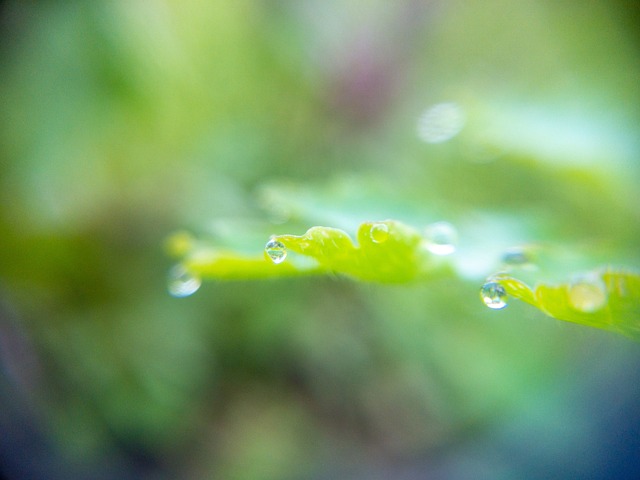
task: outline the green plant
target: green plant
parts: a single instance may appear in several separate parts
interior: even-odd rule
[[[198,242],[185,233],[176,234],[169,240],[169,251],[182,259],[171,279],[176,296],[186,296],[196,291],[202,278],[219,280],[258,279],[310,275],[343,275],[359,281],[398,284],[425,281],[437,276],[449,275],[464,278],[464,264],[446,259],[455,249],[455,230],[446,222],[437,223],[423,233],[399,221],[362,222],[358,227],[355,241],[342,229],[315,226],[302,235],[272,235],[262,253],[244,254],[233,250],[216,248],[205,242]],[[577,274],[572,273],[568,280],[556,284],[535,280],[546,277],[544,263],[553,264],[549,252],[540,247],[509,249],[504,253],[498,270],[489,275],[481,290],[481,298],[489,308],[500,309],[506,307],[508,297],[513,297],[532,305],[553,318],[617,332],[640,342],[640,275],[629,271],[603,267]],[[536,282],[533,287],[528,284],[529,278]]]

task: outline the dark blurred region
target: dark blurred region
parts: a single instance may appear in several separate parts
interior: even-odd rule
[[[533,241],[589,252],[579,269],[607,262],[634,269],[640,267],[639,120],[638,4],[631,1],[581,3],[492,0],[485,2],[371,2],[365,7],[348,2],[120,1],[105,3],[0,1],[0,473],[7,479],[432,479],[640,478],[640,348],[621,336],[556,321],[517,301],[501,312],[488,311],[478,299],[478,288],[505,247]],[[205,283],[192,298],[171,298],[165,287],[171,260],[163,249],[168,235],[184,228],[224,247],[259,253],[272,233],[300,233],[316,223],[347,228],[359,221],[396,218],[414,225],[449,219],[460,228],[462,273],[411,286],[364,285],[342,277]],[[270,200],[288,197],[284,210]]]

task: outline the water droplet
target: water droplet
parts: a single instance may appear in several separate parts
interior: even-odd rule
[[[519,247],[509,248],[503,255],[502,258],[502,262],[508,266],[517,267],[525,266],[531,262],[530,254],[523,248]]]
[[[187,271],[182,265],[175,265],[170,271],[168,277],[168,291],[172,296],[180,298],[189,296],[196,292],[201,287],[201,279]]]
[[[437,104],[426,110],[419,118],[417,128],[418,136],[424,141],[428,143],[441,143],[451,139],[461,131],[465,123],[465,117],[464,112],[458,104],[451,102]]]
[[[283,262],[286,258],[287,254],[286,247],[280,242],[274,239],[270,239],[265,246],[265,254],[270,258],[273,263],[278,264]]]
[[[603,307],[607,300],[607,296],[606,287],[603,281],[597,276],[584,276],[577,279],[570,283],[568,290],[568,296],[569,302],[573,308],[582,312],[589,313],[596,311]]]
[[[457,232],[455,228],[452,224],[442,221],[444,222],[437,222],[426,227],[425,231],[426,237],[426,247],[428,251],[436,255],[449,255],[456,251],[457,236]]]
[[[492,309],[501,309],[507,306],[507,294],[505,289],[499,282],[487,282],[481,287],[480,294],[482,299],[486,306]]]
[[[370,235],[371,239],[374,243],[383,243],[388,239],[389,235],[389,229],[387,224],[383,223],[374,223],[371,227],[370,231]]]

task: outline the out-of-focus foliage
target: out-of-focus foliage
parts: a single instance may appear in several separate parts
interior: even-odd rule
[[[524,433],[508,437],[558,477],[573,478],[611,466],[594,419],[608,408],[635,397],[637,344],[609,333],[558,322],[518,301],[492,312],[477,297],[484,279],[503,270],[505,252],[520,246],[536,254],[536,272],[522,268],[513,276],[529,284],[566,284],[572,274],[610,265],[613,271],[636,271],[640,265],[639,137],[640,63],[631,2],[484,1],[369,2],[366,7],[349,2],[120,0],[112,2],[3,2],[0,11],[0,361],[0,471],[11,478],[220,478],[253,479],[376,477],[407,463],[444,478],[528,477],[515,453],[495,461],[466,455],[468,443],[485,434],[489,445],[506,422],[518,417]],[[271,266],[261,253],[270,236],[304,232],[314,225],[329,225],[356,237],[359,223],[389,218],[417,228],[447,220],[458,231],[457,251],[433,268],[456,272],[405,285],[381,285],[325,276],[205,283],[195,295],[177,300],[167,293],[166,276],[173,268],[164,251],[166,238],[176,231],[194,232],[171,245],[175,253],[212,248],[259,260],[265,268],[293,268],[294,260]],[[600,392],[607,381],[607,403],[574,392]]]

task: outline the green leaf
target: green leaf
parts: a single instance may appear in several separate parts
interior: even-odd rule
[[[405,283],[432,276],[437,272],[442,274],[449,270],[448,264],[425,249],[425,239],[418,231],[397,221],[387,220],[378,222],[363,222],[357,230],[357,243],[343,230],[320,226],[312,227],[302,235],[274,235],[270,239],[282,243],[288,254],[286,261],[276,264],[265,254],[245,255],[229,250],[219,249],[200,244],[182,233],[177,234],[169,240],[168,250],[176,256],[183,256],[182,265],[191,274],[204,279],[232,280],[326,274],[339,274],[363,281],[386,283]]]
[[[533,289],[520,280],[506,275],[497,276],[492,279],[500,282],[510,296],[524,301],[536,307],[548,315],[557,319],[620,333],[640,342],[640,275],[630,272],[606,269],[581,276],[570,282],[558,285],[540,284]]]

